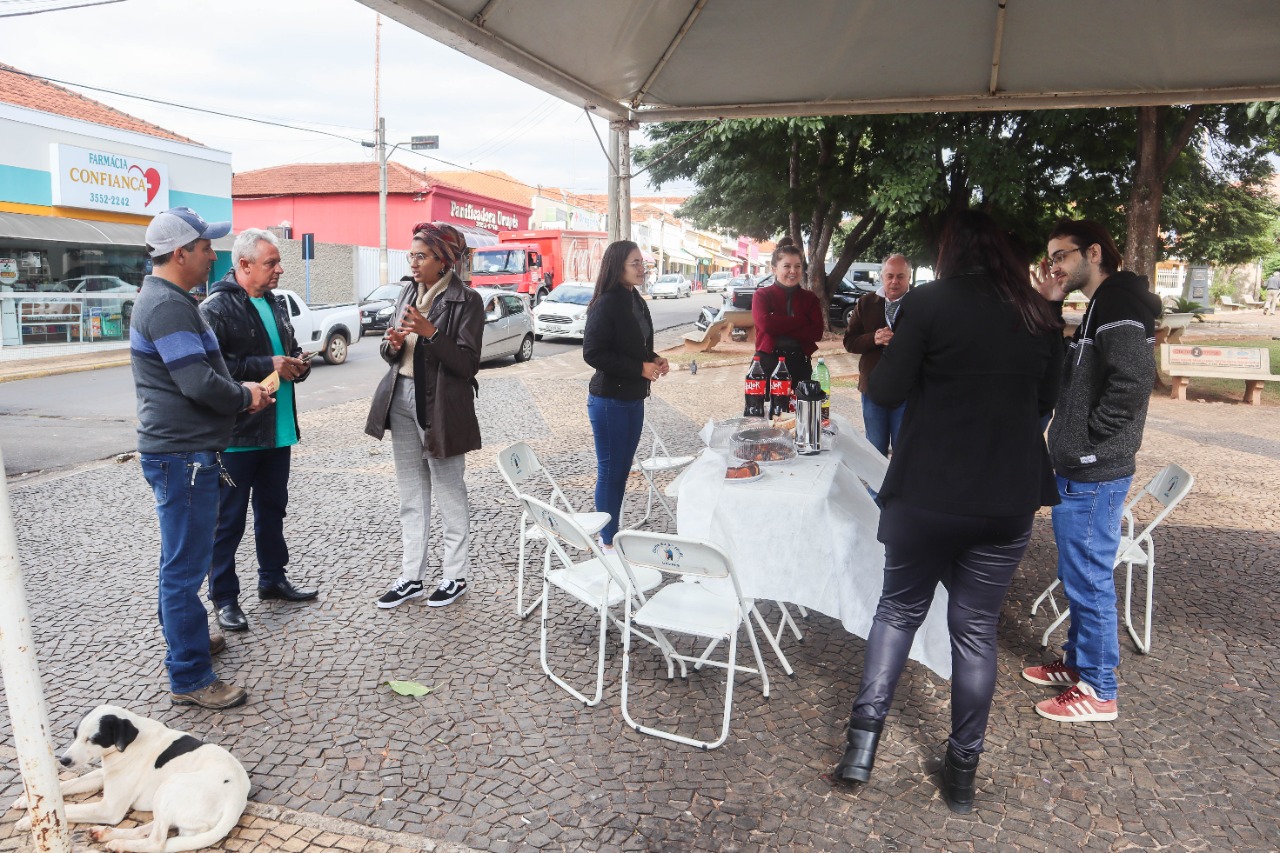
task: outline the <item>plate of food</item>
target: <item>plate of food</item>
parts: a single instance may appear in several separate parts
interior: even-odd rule
[[[724,479],[728,482],[742,483],[756,481],[765,475],[762,469],[756,462],[748,461],[743,464],[727,468]]]
[[[730,455],[736,460],[758,463],[764,465],[787,462],[797,457],[794,438],[789,431],[778,428],[765,427],[740,431],[733,438]]]

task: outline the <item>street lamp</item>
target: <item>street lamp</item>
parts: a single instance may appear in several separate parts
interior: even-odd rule
[[[438,136],[415,136],[407,143],[403,142],[397,143],[388,150],[386,143],[385,118],[378,117],[377,140],[374,142],[361,142],[363,147],[376,148],[379,161],[379,223],[380,227],[379,284],[384,285],[388,284],[389,272],[387,242],[387,162],[396,149],[407,144],[411,150],[436,150],[439,146]]]

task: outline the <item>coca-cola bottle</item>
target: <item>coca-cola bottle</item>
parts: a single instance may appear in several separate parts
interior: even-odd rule
[[[792,387],[791,376],[784,359],[779,358],[769,383],[770,409],[769,415],[771,418],[795,410],[792,401]]]
[[[760,362],[759,356],[755,356],[745,379],[745,400],[744,417],[763,417],[765,413],[768,386],[768,382]]]

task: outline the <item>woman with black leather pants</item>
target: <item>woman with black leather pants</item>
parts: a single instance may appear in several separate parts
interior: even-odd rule
[[[918,287],[904,297],[894,338],[870,380],[869,392],[877,404],[891,408],[907,402],[899,439],[879,494],[882,508],[878,537],[886,553],[884,586],[868,641],[862,680],[847,731],[848,747],[834,774],[843,781],[868,782],[885,720],[914,636],[926,616],[939,581],[949,591],[948,620],[952,650],[952,727],[943,764],[943,786],[950,807],[957,812],[971,811],[978,758],[983,746],[996,675],[996,626],[1008,584],[1027,546],[1036,509],[1059,501],[1039,419],[1056,401],[1063,352],[1061,322],[1031,287],[1028,267],[990,217],[971,210],[956,217],[943,233],[937,267],[941,280]]]

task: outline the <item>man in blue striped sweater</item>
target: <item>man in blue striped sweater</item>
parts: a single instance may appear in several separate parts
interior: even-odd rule
[[[173,704],[218,709],[235,707],[246,702],[247,692],[219,679],[213,669],[207,614],[199,599],[199,589],[209,572],[218,513],[219,479],[222,474],[219,452],[228,445],[237,413],[259,411],[272,403],[269,392],[256,382],[237,383],[229,376],[215,336],[201,317],[190,291],[206,282],[216,256],[210,242],[230,232],[230,222],[207,223],[190,208],[176,208],[157,215],[148,226],[145,237],[154,272],[145,278],[130,321],[130,346],[139,420],[138,445],[142,468],[155,497],[161,537],[159,572],[159,615],[168,650],[166,660]]]

